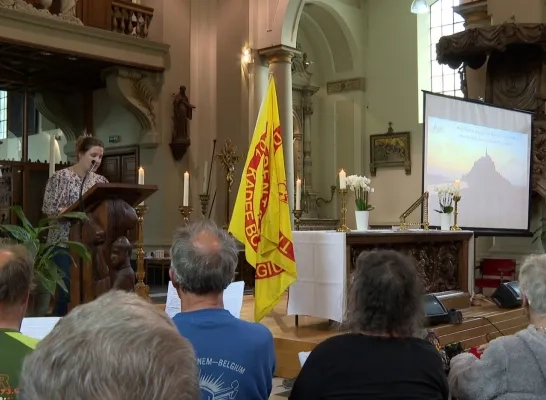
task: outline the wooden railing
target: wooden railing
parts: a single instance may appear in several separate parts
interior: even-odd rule
[[[154,8],[152,8],[141,5],[118,0],[111,0],[111,30],[115,32],[147,39],[150,24],[153,17]]]

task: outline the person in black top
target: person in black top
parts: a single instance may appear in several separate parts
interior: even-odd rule
[[[430,342],[421,339],[424,321],[423,302],[423,285],[412,260],[398,252],[387,250],[360,254],[357,260],[347,301],[346,323],[351,332],[332,337],[319,344],[310,354],[294,384],[289,400],[296,400],[388,400],[393,399],[416,400],[447,400],[450,395],[442,361],[438,352]]]

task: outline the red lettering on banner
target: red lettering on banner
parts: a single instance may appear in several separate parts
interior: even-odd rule
[[[280,126],[278,126],[274,129],[273,134],[274,151],[276,152],[282,145],[282,141],[281,130]]]
[[[292,241],[285,236],[282,232],[280,232],[279,237],[279,243],[278,248],[279,252],[289,259],[293,261],[295,261],[294,253],[294,249]]]
[[[262,161],[268,164],[268,158],[267,145],[265,141],[267,137],[267,127],[268,123],[266,122],[265,131],[261,136],[254,150],[253,155],[249,162],[248,166],[245,173],[245,233],[247,241],[253,249],[253,250],[257,252],[259,241],[260,243],[259,229],[261,225],[261,219],[264,213],[263,209],[263,200],[265,193],[264,191],[260,204],[260,212],[258,222],[256,219],[254,205],[254,200],[256,185],[257,171]],[[269,179],[267,182],[267,198],[269,191]]]
[[[269,261],[264,263],[257,263],[256,270],[255,279],[265,279],[274,277],[279,275],[285,271],[277,265]]]

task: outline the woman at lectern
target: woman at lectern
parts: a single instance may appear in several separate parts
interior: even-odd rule
[[[385,400],[447,400],[449,396],[447,381],[442,360],[436,348],[428,341],[422,339],[423,307],[423,286],[413,261],[400,253],[389,250],[361,254],[357,259],[347,300],[346,322],[350,332],[332,337],[318,344],[305,362],[291,392],[290,400],[358,400],[362,399]]]
[[[49,216],[60,215],[80,198],[80,191],[84,193],[97,183],[108,183],[107,179],[95,172],[101,164],[104,151],[104,145],[102,141],[94,137],[85,135],[79,137],[76,143],[77,163],[70,167],[58,171],[49,178],[45,190],[42,211]],[[70,295],[70,271],[71,259],[68,254],[61,253],[54,257],[54,261],[60,268],[64,274],[63,281],[69,292],[64,291],[59,285],[57,288],[57,299],[53,312],[54,316],[66,316]],[[48,238],[49,243],[56,243],[69,239],[70,221],[59,221],[58,226],[49,231]]]

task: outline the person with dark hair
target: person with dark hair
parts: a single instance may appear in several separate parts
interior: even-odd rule
[[[224,308],[223,293],[233,280],[238,260],[238,250],[235,240],[224,230],[218,228],[211,220],[202,220],[182,229],[175,234],[171,249],[171,267],[169,274],[181,300],[182,312],[174,316],[173,320],[180,333],[191,342],[195,350],[200,370],[201,400],[217,398],[230,399],[268,400],[272,389],[272,381],[275,368],[275,355],[273,337],[268,328],[261,324],[248,322],[237,318]]]
[[[27,309],[34,269],[34,261],[28,250],[20,245],[4,247],[0,249],[0,399],[16,399],[19,388],[19,377],[24,358],[36,347],[38,341],[20,333],[21,325]]]
[[[444,400],[450,397],[442,359],[430,342],[422,339],[424,317],[423,306],[423,285],[412,260],[401,253],[388,250],[363,253],[357,258],[347,301],[345,322],[351,333],[334,336],[322,342],[311,352],[295,382],[289,398],[293,400],[333,399],[340,400],[352,400],[371,399],[375,400],[402,399]]]
[[[104,143],[97,138],[83,135],[79,137],[76,143],[77,163],[67,168],[58,171],[49,178],[45,190],[42,211],[49,216],[53,216],[61,214],[79,199],[81,186],[84,180],[83,194],[97,183],[108,183],[108,179],[94,172],[100,167],[104,151]],[[57,299],[53,312],[54,316],[63,316],[67,314],[70,295],[70,271],[71,259],[68,253],[62,252],[54,256],[54,261],[61,269],[64,275],[63,281],[69,292],[65,292],[59,285],[57,289]],[[49,230],[48,237],[49,244],[69,240],[70,220],[59,221],[57,226]]]
[[[114,290],[123,290],[131,293],[134,289],[135,283],[135,273],[131,265],[130,261],[133,247],[129,240],[125,236],[121,236],[112,243],[111,248],[109,271],[110,276],[111,288]]]

